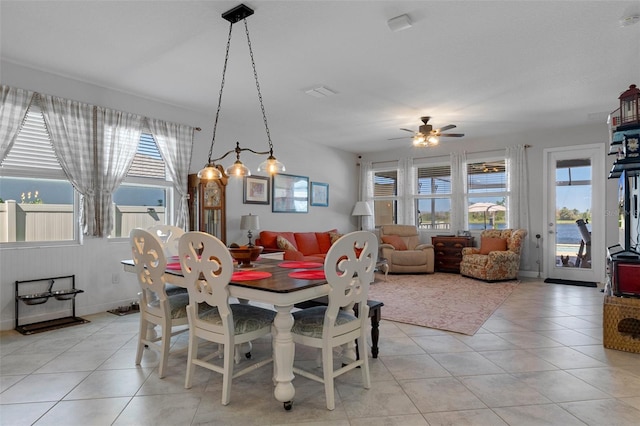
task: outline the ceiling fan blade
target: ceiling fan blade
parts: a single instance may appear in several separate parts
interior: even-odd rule
[[[444,126],[436,130],[440,132],[452,129],[458,126],[451,124]]]
[[[406,131],[411,133],[415,133],[415,131],[408,129],[404,128],[400,128],[400,130]]]
[[[404,137],[399,137],[387,139],[388,140],[392,140],[407,139],[411,138],[411,136],[402,136]]]
[[[448,137],[462,137],[465,135],[461,133],[449,133],[447,134],[441,134],[437,136]]]

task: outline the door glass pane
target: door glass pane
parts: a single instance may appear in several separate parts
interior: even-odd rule
[[[556,164],[556,207],[555,211],[556,233],[555,251],[556,255],[556,266],[561,267],[584,268],[591,268],[591,216],[592,194],[592,168],[590,158],[583,159],[559,160]]]

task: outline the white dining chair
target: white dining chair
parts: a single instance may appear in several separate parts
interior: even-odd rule
[[[166,258],[178,255],[178,245],[180,237],[186,232],[183,229],[176,226],[160,224],[149,227],[147,231],[151,232],[162,242]]]
[[[367,302],[369,284],[373,281],[375,265],[378,253],[378,242],[375,234],[365,231],[357,231],[345,235],[332,245],[325,259],[324,270],[327,281],[331,288],[328,297],[328,305],[308,308],[293,313],[294,323],[291,331],[295,343],[321,349],[322,355],[322,377],[310,371],[302,369],[294,365],[294,373],[324,384],[327,409],[331,410],[335,409],[334,379],[338,376],[360,366],[364,388],[370,389],[370,381],[367,345],[367,324],[369,308]],[[356,338],[360,356],[358,360],[351,348],[347,351],[350,357],[342,359],[342,366],[335,370],[333,348],[341,346],[352,346]],[[354,316],[353,309],[357,305],[359,316]]]
[[[180,238],[179,247],[180,260],[190,301],[187,310],[189,326],[188,360],[185,387],[190,389],[196,366],[203,367],[223,375],[222,395],[221,401],[223,405],[229,404],[230,400],[232,379],[272,362],[271,352],[268,357],[234,372],[234,354],[237,345],[249,342],[269,334],[276,312],[271,310],[244,303],[229,303],[230,296],[228,287],[234,268],[232,258],[225,244],[210,234],[195,231],[186,233]],[[218,349],[200,357],[198,353],[200,339],[218,344]],[[222,364],[213,362],[222,354]],[[202,304],[214,309],[202,311]]]
[[[167,261],[163,250],[163,246],[154,234],[144,229],[136,228],[130,232],[130,241],[138,282],[141,290],[139,294],[140,324],[135,365],[140,365],[145,347],[156,351],[160,354],[159,371],[159,377],[164,378],[168,358],[170,353],[171,338],[188,330],[188,322],[186,307],[189,302],[188,293],[167,294],[166,289],[165,273]],[[162,329],[159,334],[154,331],[154,326],[158,326]]]

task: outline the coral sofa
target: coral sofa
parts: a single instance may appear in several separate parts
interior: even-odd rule
[[[517,279],[519,269],[522,246],[527,233],[526,229],[507,229],[503,230],[486,230],[482,232],[480,248],[466,247],[462,249],[462,260],[460,264],[460,271],[461,275],[490,282]]]
[[[259,237],[256,241],[256,245],[260,245],[267,249],[279,249],[284,251],[284,260],[308,261],[324,263],[325,256],[334,241],[341,235],[335,230],[324,232],[285,232],[261,231]]]

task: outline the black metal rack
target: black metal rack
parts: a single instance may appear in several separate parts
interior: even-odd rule
[[[75,298],[77,294],[84,292],[84,290],[76,289],[75,284],[75,275],[63,276],[19,281],[15,281],[15,330],[26,335],[65,327],[89,322],[89,321],[76,316],[75,303]],[[71,300],[71,316],[63,317],[50,320],[19,325],[19,320],[20,302],[29,305],[39,305],[47,302],[52,298],[61,301],[66,301]],[[48,288],[45,292],[26,294],[20,294],[20,284],[35,283],[38,282],[48,282]],[[71,288],[52,290],[56,280],[61,280],[64,279],[71,279]]]

